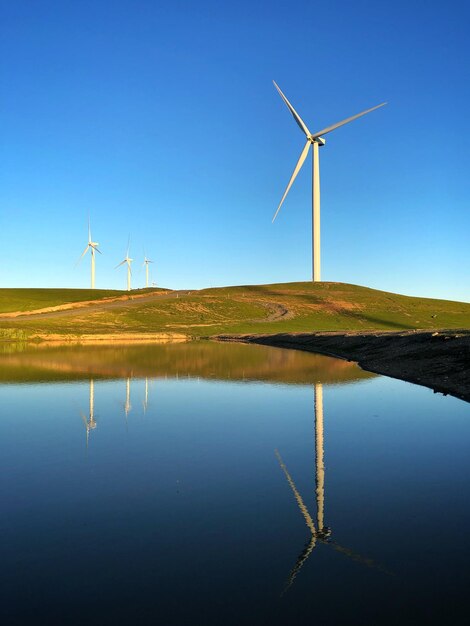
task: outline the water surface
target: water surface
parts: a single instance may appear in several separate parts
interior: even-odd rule
[[[457,624],[466,605],[469,547],[468,522],[470,412],[466,403],[413,385],[364,372],[354,364],[317,355],[262,346],[199,343],[162,346],[144,346],[14,349],[0,356],[0,485],[2,502],[0,579],[2,624],[38,623],[59,624]]]

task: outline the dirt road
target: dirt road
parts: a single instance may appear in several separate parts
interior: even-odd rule
[[[64,317],[78,315],[84,312],[99,312],[116,308],[137,306],[147,302],[152,302],[166,300],[190,294],[191,292],[187,290],[182,290],[178,291],[157,292],[147,295],[126,295],[102,300],[71,303],[35,310],[4,313],[0,315],[0,321],[11,321],[17,319],[47,319],[57,317]]]

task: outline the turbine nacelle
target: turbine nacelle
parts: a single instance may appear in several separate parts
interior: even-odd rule
[[[133,259],[128,257],[124,258],[115,268],[116,269],[121,266],[127,263],[130,267],[130,263],[133,262]]]

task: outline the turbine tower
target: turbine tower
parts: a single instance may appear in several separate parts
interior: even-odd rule
[[[150,287],[149,286],[149,264],[154,262],[146,258],[145,251],[144,253],[144,261],[143,266],[145,266],[146,278],[146,288]]]
[[[307,140],[274,216],[272,222],[276,219],[278,213],[294,181],[302,167],[307,157],[310,147],[312,147],[313,155],[312,186],[312,275],[314,283],[321,281],[320,260],[320,185],[319,162],[319,147],[325,145],[325,141],[322,136],[346,124],[387,104],[386,102],[380,104],[348,118],[327,127],[315,133],[311,133],[304,122],[274,80],[274,85],[300,128],[305,135]]]
[[[90,249],[91,255],[91,288],[94,289],[95,287],[95,251],[101,254],[101,251],[98,249],[99,243],[92,241],[91,232],[90,221],[89,219],[88,226],[88,243],[86,247],[79,260],[80,261]]]
[[[121,263],[120,263],[114,268],[116,269],[122,265],[126,263],[127,265],[127,290],[130,291],[131,289],[131,264],[133,260],[133,259],[129,257],[129,240],[127,249],[126,256]]]

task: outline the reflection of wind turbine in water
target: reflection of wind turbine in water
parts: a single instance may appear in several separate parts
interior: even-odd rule
[[[89,401],[89,416],[88,420],[82,412],[82,418],[84,422],[86,430],[86,444],[88,448],[89,434],[90,430],[96,429],[96,423],[94,415],[94,380],[90,378]]]
[[[324,453],[323,440],[324,436],[323,421],[323,388],[322,384],[316,383],[314,386],[314,401],[315,423],[315,436],[316,484],[317,517],[318,521],[318,532],[329,536],[330,531],[324,527],[324,481],[325,477],[324,460]]]
[[[126,381],[126,400],[124,406],[125,414],[127,420],[127,417],[132,408],[130,401],[130,378],[128,377]]]
[[[298,558],[288,577],[284,592],[293,584],[295,578],[303,565],[319,541],[330,546],[334,549],[359,562],[372,568],[376,565],[372,559],[365,558],[349,549],[341,546],[335,542],[330,540],[331,529],[324,525],[324,481],[325,477],[324,458],[323,400],[323,384],[315,383],[314,390],[315,436],[316,476],[315,475],[316,489],[317,519],[317,527],[303,500],[278,451],[275,449],[275,454],[284,473],[311,534],[311,538]]]
[[[145,380],[145,390],[143,404],[144,413],[146,413],[146,412],[148,405],[148,377],[146,377]]]

